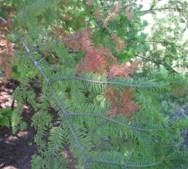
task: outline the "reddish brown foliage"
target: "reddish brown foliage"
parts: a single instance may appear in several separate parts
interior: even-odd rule
[[[88,29],[85,29],[81,31],[80,34],[81,34],[80,39],[79,41],[82,47],[82,50],[86,53],[91,51],[94,50],[94,45],[91,39],[92,34],[91,33]]]
[[[12,26],[11,21],[9,18],[7,21],[0,24],[0,45],[2,49],[0,49],[0,65],[3,70],[5,74],[5,78],[7,79],[10,78],[12,72],[11,65],[13,54],[13,48],[12,44],[6,37],[7,31],[10,31]]]
[[[129,68],[130,66],[126,63],[124,64],[120,64],[122,65],[117,64],[113,64],[111,67],[110,72],[109,70],[108,77],[110,78],[116,77],[120,76],[118,77],[123,77],[127,78],[129,74]]]
[[[108,73],[108,77],[110,78],[119,77],[123,77],[128,78],[129,76],[130,75],[134,73],[140,63],[140,61],[136,61],[138,60],[135,61],[130,64],[130,63],[117,64],[113,64],[111,67],[110,71]]]
[[[76,34],[70,35],[66,34],[68,33],[63,32],[61,28],[58,28],[54,27],[52,31],[52,32],[58,39],[62,39],[64,43],[64,45],[68,48],[74,50],[72,51],[77,51],[82,50],[86,52],[92,50],[93,46],[92,48],[93,45],[91,41],[91,33],[86,29],[83,30],[75,33]]]
[[[107,73],[107,71],[110,67],[111,63],[115,62],[116,61],[115,57],[114,57],[109,49],[105,48],[94,48],[93,46],[92,50],[90,50],[86,51],[86,53],[84,57],[80,62],[78,65],[77,70],[78,73],[83,73],[92,72],[96,73],[103,74]]]
[[[77,72],[78,74],[82,73],[86,73],[90,72],[97,73],[105,75],[109,78],[122,77],[128,78],[130,75],[134,73],[138,66],[140,62],[138,61],[134,61],[131,63],[118,64],[116,59],[112,54],[111,50],[107,48],[103,47],[96,47],[93,43],[91,38],[92,34],[90,33],[88,29],[85,29],[71,36],[66,36],[64,37],[65,45],[70,48],[74,50],[80,50],[84,51],[85,55],[78,64],[77,67]],[[135,103],[132,100],[132,90],[128,89],[124,90],[121,92],[116,91],[114,88],[108,88],[108,89],[106,93],[106,98],[111,102],[111,106],[110,113],[112,115],[123,114],[129,117],[135,112],[139,110],[139,106]],[[114,36],[113,38],[117,41],[118,45],[118,50],[124,47],[124,45],[120,38]]]
[[[107,27],[109,22],[110,21],[117,17],[120,11],[120,9],[121,5],[119,1],[115,1],[113,9],[112,9],[110,13],[109,11],[109,13],[105,19],[103,23],[104,27]]]
[[[115,57],[114,57],[109,49],[100,47],[95,47],[91,39],[92,34],[91,33],[88,29],[83,29],[85,30],[80,31],[71,36],[64,36],[64,40],[65,46],[75,51],[76,50],[80,50],[84,51],[85,55],[81,60],[78,65],[77,68],[77,73],[91,72],[103,74],[109,69],[109,65],[115,61],[116,61]]]
[[[66,47],[67,47],[73,50],[74,51],[78,51],[82,48],[81,47],[80,43],[76,40],[71,40],[68,42],[64,41],[66,42],[64,43]]]
[[[122,93],[122,103],[123,101],[122,110],[123,114],[128,115],[126,116],[131,116],[133,112],[134,113],[136,112],[139,111],[139,106],[138,104],[133,102],[132,100],[133,92],[131,89],[126,89],[128,90],[123,90]]]
[[[105,71],[107,64],[106,60],[102,57],[102,55],[95,50],[91,50],[93,51],[88,51],[83,59],[81,59],[80,63],[78,65],[77,69],[77,73],[91,72],[103,74]]]
[[[117,35],[113,34],[112,36],[112,40],[115,42],[116,46],[116,50],[118,53],[122,51],[122,50],[125,46],[125,44],[124,40],[123,40],[119,37]]]
[[[99,20],[101,13],[101,12],[99,8],[97,8],[93,14],[97,20],[98,18]]]
[[[93,4],[93,0],[86,0],[86,4],[89,6],[91,6]]]
[[[81,50],[81,45],[80,40],[79,42],[81,36],[81,32],[78,32],[72,35],[70,35],[64,31],[63,30],[62,28],[55,26],[51,29],[53,30],[51,31],[54,36],[58,39],[63,41],[65,46],[66,47],[74,51],[78,51]]]
[[[104,27],[107,27],[109,22],[118,16],[120,9],[120,2],[118,1],[117,0],[114,4],[114,6],[111,12],[109,12],[109,13],[105,19],[103,23]]]
[[[131,21],[133,18],[133,11],[130,7],[126,7],[125,10],[125,15],[126,15],[128,20]]]
[[[187,92],[187,87],[183,85],[178,85],[180,86],[174,86],[172,90],[172,95],[176,97],[180,97],[185,95]]]
[[[51,31],[52,35],[56,36],[55,37],[55,38],[59,39],[63,39],[61,38],[63,37],[65,33],[63,32],[62,28],[54,26]]]
[[[106,75],[110,78],[119,77],[123,77],[127,78],[130,75],[134,73],[140,62],[139,61],[135,61],[130,64],[126,63],[122,64],[118,64],[116,59],[112,54],[111,50],[107,48],[101,47],[96,47],[93,43],[91,39],[92,34],[91,33],[88,29],[81,30],[83,31],[78,32],[71,36],[64,36],[64,40],[65,46],[69,48],[78,51],[76,50],[81,50],[85,52],[85,55],[81,60],[77,67],[77,73],[84,73],[91,72],[103,74],[106,73]],[[119,49],[124,47],[124,44],[122,40],[118,37],[114,35],[113,39],[117,41],[118,45],[118,51]]]
[[[111,103],[111,105],[110,114],[114,116],[115,115],[119,114],[123,114],[129,117],[134,113],[138,111],[139,111],[139,105],[133,102],[132,99],[133,95],[133,91],[130,89],[124,89],[124,90],[120,92],[117,91],[113,88],[108,88],[106,92],[106,97]]]
[[[74,18],[70,17],[72,16],[67,15],[63,16],[63,19],[65,22],[70,21]]]

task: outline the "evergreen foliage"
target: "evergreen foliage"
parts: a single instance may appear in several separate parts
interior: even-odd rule
[[[188,121],[187,117],[178,118],[172,104],[181,102],[179,98],[187,99],[187,77],[176,72],[171,65],[173,61],[177,60],[174,48],[175,40],[166,43],[167,49],[164,53],[157,50],[150,51],[150,45],[147,41],[147,34],[141,33],[147,24],[140,18],[148,11],[143,11],[141,6],[137,5],[136,1],[128,0],[111,1],[95,0],[18,0],[12,2],[17,15],[13,18],[14,29],[11,36],[15,43],[15,54],[13,62],[13,76],[22,83],[13,95],[20,105],[19,111],[25,102],[31,104],[35,112],[32,123],[37,132],[35,137],[35,141],[38,147],[38,153],[32,157],[32,169],[67,169],[70,163],[63,147],[68,146],[72,158],[76,159],[75,168],[80,169],[123,169],[127,168],[176,169],[186,169],[188,165],[188,152],[182,132],[188,128]],[[32,80],[40,81],[41,92],[38,97],[29,85]],[[154,36],[161,40],[163,33],[159,32],[160,36]],[[164,59],[160,58],[162,54],[169,57]],[[147,56],[149,51],[151,58],[139,56]],[[173,48],[167,45],[172,42]],[[163,59],[158,65],[158,59]],[[182,92],[179,92],[179,88],[183,88]],[[147,58],[151,64],[148,66]],[[49,108],[54,108],[51,113]],[[164,62],[163,66],[159,66]]]

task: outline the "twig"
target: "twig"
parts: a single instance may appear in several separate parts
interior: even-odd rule
[[[154,12],[152,11],[157,11],[170,10],[177,10],[179,8],[166,7],[162,8],[153,8],[146,10],[140,11],[146,14],[147,13]]]

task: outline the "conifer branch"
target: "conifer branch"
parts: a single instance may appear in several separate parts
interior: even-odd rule
[[[156,82],[156,83],[152,80],[151,80],[147,82],[142,82],[141,80],[140,84],[137,82],[134,83],[129,80],[117,81],[116,79],[114,80],[105,80],[107,81],[97,80],[90,79],[83,77],[79,77],[74,76],[70,77],[56,77],[50,80],[56,81],[65,80],[75,81],[73,80],[78,81],[83,81],[91,83],[99,84],[116,85],[127,87],[134,88],[151,88],[158,87],[158,88],[167,86],[168,85],[162,82]]]
[[[99,163],[103,164],[116,165],[121,166],[127,168],[143,168],[152,167],[160,165],[163,161],[163,160],[156,162],[155,162],[148,164],[143,164],[137,165],[131,164],[127,163],[129,164],[124,164],[113,161],[105,160],[91,160],[88,162],[93,163]]]
[[[81,144],[77,136],[76,135],[74,130],[68,118],[68,114],[61,102],[59,100],[57,95],[51,86],[51,82],[49,78],[47,76],[43,70],[40,65],[31,54],[30,50],[26,44],[24,43],[23,42],[23,47],[28,54],[29,58],[30,58],[34,65],[38,70],[44,78],[48,85],[51,93],[52,95],[52,96],[56,102],[60,109],[60,113],[63,113],[65,119],[65,123],[66,122],[71,134],[72,134],[73,137],[77,146],[81,153],[84,153],[85,152],[85,148]]]
[[[147,132],[151,132],[159,130],[160,129],[151,129],[141,128],[129,125],[124,123],[120,121],[115,120],[111,118],[106,117],[101,115],[99,115],[88,113],[79,113],[71,112],[73,113],[68,113],[68,115],[75,116],[80,116],[85,117],[83,116],[88,117],[86,116],[92,117],[96,117],[100,119],[104,119],[105,120],[113,123],[116,124],[123,126],[136,131]]]

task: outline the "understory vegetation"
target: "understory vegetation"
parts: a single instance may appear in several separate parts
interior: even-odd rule
[[[0,109],[0,126],[6,126],[11,128],[13,133],[27,128],[27,124],[22,120],[21,113],[25,104],[30,105],[33,111],[32,124],[36,131],[34,140],[39,151],[32,156],[32,169],[70,169],[70,158],[75,162],[71,166],[76,169],[135,169],[139,168],[150,169],[188,169],[188,78],[187,74],[188,64],[188,40],[186,36],[188,25],[188,0],[169,0],[164,4],[160,5],[160,1],[152,0],[149,8],[145,9],[137,0],[31,0],[0,0],[0,29],[2,46],[6,46],[8,50],[0,52],[0,72],[5,80],[12,78],[18,81],[20,85],[14,90],[13,98],[16,102],[16,109]],[[149,14],[154,18],[154,23],[150,33],[144,31],[150,23],[142,18]],[[157,16],[165,15],[161,18]]]

